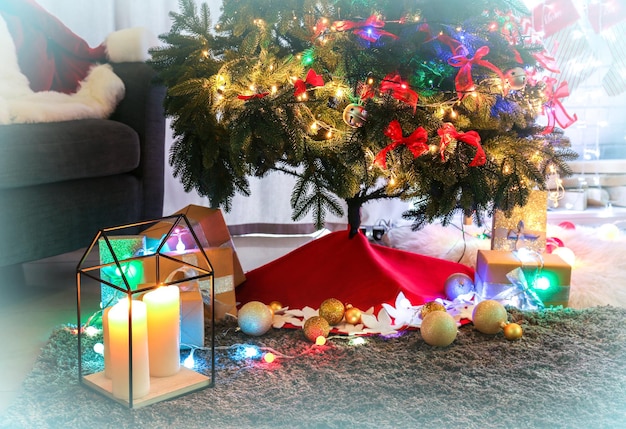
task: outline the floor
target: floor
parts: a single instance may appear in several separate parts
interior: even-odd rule
[[[74,252],[30,263],[24,264],[22,270],[5,273],[0,278],[0,289],[2,293],[0,300],[0,325],[5,327],[0,332],[0,414],[6,409],[18,395],[23,381],[30,372],[42,348],[54,328],[62,324],[76,323],[76,266],[83,254],[83,250]],[[234,237],[235,247],[245,272],[249,271],[285,254],[315,237],[309,236],[291,236],[287,237],[254,235],[248,236]]]

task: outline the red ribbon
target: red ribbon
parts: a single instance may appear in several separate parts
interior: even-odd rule
[[[457,131],[452,123],[445,123],[437,130],[441,140],[440,151],[442,161],[445,160],[444,153],[447,146],[451,141],[453,139],[463,142],[472,146],[476,147],[476,153],[473,159],[468,166],[483,166],[486,162],[486,155],[480,143],[481,139],[479,135],[476,131],[462,132],[461,133]]]
[[[554,90],[556,79],[547,76],[545,79],[547,85],[546,87],[545,94],[549,100],[543,105],[542,113],[548,117],[548,124],[542,133],[544,135],[551,133],[554,129],[555,125],[557,124],[562,128],[567,128],[577,121],[577,116],[575,113],[573,116],[569,115],[559,99],[569,96],[569,92],[568,85],[566,81],[561,82],[558,87]]]
[[[390,92],[393,97],[412,106],[415,112],[418,99],[418,94],[410,88],[409,84],[401,79],[399,74],[396,73],[387,75],[380,84],[380,89],[382,93]]]
[[[471,73],[471,69],[474,64],[488,68],[496,73],[502,81],[502,85],[503,89],[506,88],[504,84],[505,80],[503,73],[494,65],[488,61],[481,59],[489,53],[489,46],[483,46],[477,50],[473,58],[467,58],[468,53],[466,47],[462,46],[455,51],[460,54],[452,56],[448,61],[449,64],[460,69],[455,79],[456,88],[459,99],[462,99],[469,91],[473,91],[475,88]]]
[[[386,159],[387,153],[402,145],[406,146],[413,154],[413,158],[417,158],[429,150],[428,143],[427,145],[428,135],[426,131],[422,126],[418,128],[409,136],[405,138],[400,124],[396,119],[389,124],[384,134],[392,139],[392,143],[381,150],[376,156],[374,160],[374,164],[383,168],[387,168]]]
[[[306,92],[307,88],[306,84],[309,84],[314,87],[319,87],[324,86],[323,76],[317,74],[313,69],[309,69],[308,73],[307,73],[305,81],[298,79],[294,84],[295,89],[294,94],[296,97]]]
[[[268,95],[269,95],[269,92],[263,92],[265,93],[261,93],[250,95],[238,95],[238,97],[237,98],[241,100],[249,100],[257,98],[259,99],[263,98]]]
[[[533,53],[532,55],[542,67],[542,68],[547,70],[553,73],[561,73],[556,62],[556,59],[550,55],[549,55],[547,51],[537,53]]]
[[[436,36],[433,36],[429,24],[421,24],[418,31],[423,32],[427,34],[427,39],[423,42],[426,43],[436,40],[448,46],[453,53],[457,51],[462,45],[459,41],[449,36],[442,33]]]
[[[370,42],[375,42],[382,36],[388,36],[398,40],[398,36],[383,30],[380,30],[385,26],[385,22],[375,14],[370,16],[367,20],[358,22],[350,21],[335,21],[334,26],[335,30],[341,32],[353,30],[353,33]]]

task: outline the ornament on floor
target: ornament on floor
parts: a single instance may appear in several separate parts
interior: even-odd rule
[[[464,273],[454,273],[447,278],[444,284],[444,288],[447,299],[454,301],[458,297],[469,293],[475,290],[474,280],[468,275]]]
[[[283,308],[283,305],[278,301],[271,301],[268,305],[268,307],[272,310],[273,314],[277,313],[279,311]]]
[[[327,338],[330,332],[330,326],[327,320],[320,316],[313,316],[306,320],[303,327],[303,332],[305,336],[309,341],[318,343],[317,342],[318,337]]]
[[[421,318],[424,319],[427,314],[437,311],[446,312],[446,308],[445,307],[442,303],[435,301],[429,301],[431,302],[427,302],[422,306],[421,311]]]
[[[323,301],[320,306],[319,311],[319,316],[323,317],[327,321],[329,325],[333,326],[339,324],[342,320],[344,316],[345,308],[343,303],[337,299],[333,298],[330,298]]]
[[[478,303],[473,310],[473,323],[477,330],[485,334],[497,334],[506,325],[507,317],[507,312],[503,305],[497,301],[493,300],[485,300]]]
[[[526,84],[526,73],[524,69],[520,67],[516,67],[509,70],[505,73],[505,81],[510,89],[515,90],[520,90],[524,88]]]
[[[558,226],[564,229],[571,230],[575,230],[576,228],[575,224],[569,221],[563,221],[558,224]]]
[[[273,313],[269,307],[260,301],[250,301],[242,306],[238,313],[238,325],[242,332],[248,335],[256,336],[260,336],[264,334],[272,327]]]
[[[361,310],[349,304],[346,307],[345,314],[344,312],[345,321],[349,324],[356,325],[360,323],[361,323]]]
[[[356,128],[363,126],[367,119],[368,114],[364,107],[360,105],[355,103],[351,103],[346,106],[343,113],[343,119],[345,123],[351,127]]]
[[[451,344],[455,339],[457,335],[457,324],[453,317],[445,311],[432,311],[425,316],[420,327],[420,332],[425,342],[431,346],[440,347],[445,347]]]
[[[509,323],[505,325],[503,329],[505,338],[508,340],[512,341],[520,339],[523,335],[523,330],[521,326],[519,324],[515,323]]]

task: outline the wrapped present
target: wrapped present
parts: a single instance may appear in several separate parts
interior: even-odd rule
[[[189,205],[174,214],[184,214],[187,218],[193,231],[204,248],[226,248],[231,249],[233,272],[233,278],[235,287],[239,285],[245,281],[245,275],[242,267],[237,255],[235,247],[221,210],[208,208],[194,205]],[[180,230],[175,233],[173,238],[168,241],[168,246],[170,250],[177,250],[181,252],[190,249],[193,244],[193,239],[188,231]],[[149,237],[154,238],[158,238],[167,233],[171,225],[165,224],[160,225],[158,224],[143,232]]]
[[[542,254],[524,249],[519,251],[487,250],[478,250],[476,263],[475,284],[478,295],[484,299],[490,299],[497,298],[507,304],[530,309],[537,296],[543,306],[568,306],[571,277],[571,266],[559,256],[554,254]],[[519,274],[514,271],[519,268],[523,273],[523,278],[518,282],[512,281],[512,277],[520,278]]]
[[[161,258],[161,272],[165,274],[162,279],[145,279],[146,282],[152,281],[167,282],[173,273],[182,273],[188,278],[192,278],[195,274],[191,266],[197,266],[204,269],[212,268],[215,296],[215,320],[223,319],[227,313],[233,315],[237,314],[236,306],[234,273],[233,264],[233,252],[231,248],[225,247],[214,248],[210,247],[203,249],[212,267],[206,266],[198,256],[199,249],[164,253],[174,260]],[[197,288],[200,292],[205,306],[205,317],[211,317],[210,280],[197,281]],[[155,271],[151,265],[154,261],[146,258],[144,269],[146,275]],[[181,268],[177,261],[181,261],[187,268]]]
[[[504,250],[511,251],[525,247],[534,251],[541,252],[545,251],[546,241],[547,213],[547,206],[548,202],[547,191],[541,191],[535,190],[531,192],[528,202],[524,207],[515,207],[508,217],[504,211],[496,210],[493,216],[492,239],[491,250]]]
[[[180,318],[180,339],[182,347],[204,347],[204,339],[205,335],[204,324],[204,304],[199,285],[200,282],[196,280],[184,281],[185,278],[196,276],[196,271],[188,267],[182,267],[169,274],[166,281],[177,280],[182,282],[178,284],[180,291]]]
[[[107,237],[110,247],[103,237],[98,240],[98,246],[100,262],[102,265],[110,264],[100,269],[102,279],[123,287],[123,283],[122,274],[117,266],[112,264],[114,261],[113,253],[117,257],[118,261],[129,259],[143,252],[146,247],[146,237],[142,235],[125,235],[121,236],[111,236]],[[127,280],[130,284],[131,289],[136,289],[139,283],[142,282],[141,263],[137,261],[128,261],[123,263],[121,267]],[[121,292],[109,287],[101,287],[101,301],[103,309],[125,295]]]

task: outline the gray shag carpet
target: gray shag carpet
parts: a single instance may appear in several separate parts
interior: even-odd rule
[[[580,310],[567,309],[526,312],[509,309],[509,321],[519,322],[524,329],[523,339],[509,342],[501,333],[494,336],[478,333],[471,324],[461,327],[456,340],[446,348],[431,347],[422,340],[419,331],[407,331],[395,338],[367,337],[363,345],[353,345],[348,337],[331,337],[325,346],[315,346],[305,340],[301,330],[275,329],[260,337],[250,337],[236,330],[236,321],[221,322],[217,327],[217,374],[215,387],[139,409],[130,410],[79,384],[77,378],[76,338],[66,329],[57,329],[43,350],[32,373],[25,381],[21,396],[0,419],[0,427],[24,428],[328,428],[626,428],[626,309],[607,306]],[[239,344],[253,344],[278,351],[279,358],[271,365],[257,359],[237,360]],[[195,356],[198,361],[204,352],[197,350]]]

